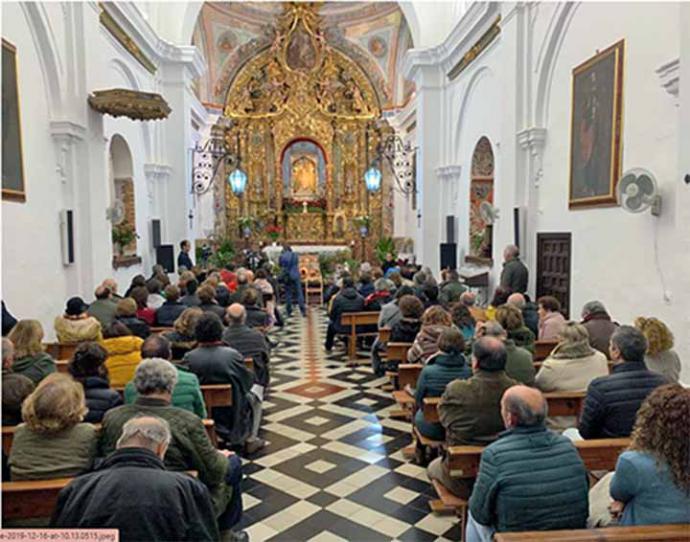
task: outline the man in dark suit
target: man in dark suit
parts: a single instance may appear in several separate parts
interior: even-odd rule
[[[189,255],[191,248],[191,243],[187,240],[183,240],[180,244],[180,248],[181,250],[178,256],[177,260],[178,272],[181,267],[185,267],[187,270],[191,270],[194,265]]]

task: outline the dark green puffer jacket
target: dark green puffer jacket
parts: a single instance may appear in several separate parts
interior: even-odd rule
[[[469,503],[471,514],[478,523],[495,527],[498,532],[569,529],[585,529],[588,512],[588,482],[585,467],[577,451],[569,439],[548,430],[542,425],[530,427],[516,427],[502,433],[497,441],[488,446],[482,453],[479,473]]]
[[[425,397],[440,397],[444,392],[448,383],[456,379],[465,380],[472,376],[472,370],[466,362],[464,356],[459,353],[451,354],[442,352],[431,358],[421,372],[416,385],[415,397],[418,408],[422,408],[422,402]]]
[[[12,366],[12,372],[25,376],[37,384],[44,378],[57,370],[55,362],[49,354],[42,352],[34,356],[28,356],[15,360]]]

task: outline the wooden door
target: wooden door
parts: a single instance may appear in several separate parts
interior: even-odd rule
[[[537,237],[537,280],[536,287],[537,297],[548,295],[555,297],[560,301],[563,313],[568,319],[570,306],[571,256],[571,233],[539,233]]]

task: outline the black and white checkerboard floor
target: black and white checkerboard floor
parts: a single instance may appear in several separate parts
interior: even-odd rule
[[[378,389],[385,379],[376,378],[368,366],[346,367],[344,351],[336,349],[328,356],[323,348],[326,320],[323,310],[312,308],[308,319],[294,314],[283,330],[272,333],[272,339],[281,343],[274,350],[271,363],[271,391],[264,403],[262,435],[270,444],[245,462],[243,527],[249,534],[252,542],[267,540],[314,541],[397,541],[460,540],[458,522],[451,516],[438,516],[430,513],[427,500],[436,496],[423,469],[404,460],[400,451],[411,442],[409,423],[389,419],[388,413],[395,406],[389,394]]]

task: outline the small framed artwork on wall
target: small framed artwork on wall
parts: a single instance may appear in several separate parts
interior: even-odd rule
[[[2,176],[2,199],[24,202],[26,198],[22,146],[17,67],[17,54],[16,47],[2,38]]]
[[[572,90],[569,201],[570,208],[616,205],[616,186],[621,172],[622,150],[622,122],[624,55],[624,40],[621,40],[573,69]]]

